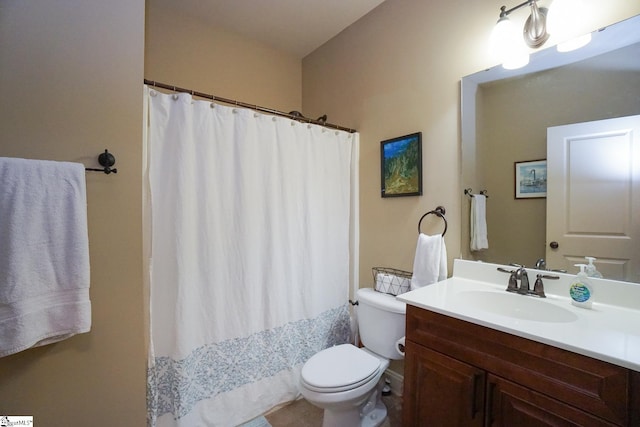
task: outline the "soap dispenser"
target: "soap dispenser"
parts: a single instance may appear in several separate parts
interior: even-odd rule
[[[585,269],[588,266],[585,264],[576,264],[575,266],[581,269],[574,279],[570,287],[569,292],[573,305],[583,308],[592,309],[593,289],[590,283],[589,283]]]
[[[596,268],[593,262],[597,259],[595,257],[588,257],[588,256],[584,258],[588,261],[588,264],[585,269],[585,271],[588,277],[601,278],[603,278],[603,276]]]

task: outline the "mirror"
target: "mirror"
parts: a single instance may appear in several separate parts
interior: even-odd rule
[[[558,53],[555,48],[548,48],[533,54],[529,66],[516,70],[506,70],[499,66],[462,78],[461,114],[462,118],[462,223],[462,256],[467,259],[474,259],[503,264],[518,263],[533,267],[538,259],[546,256],[546,212],[553,206],[547,206],[546,198],[526,199],[514,199],[514,163],[546,158],[546,127],[640,114],[640,15],[594,32],[592,42],[584,48],[568,53]],[[471,252],[469,248],[469,211],[470,199],[463,190],[471,187],[474,194],[487,190],[487,225],[489,237],[489,250]]]

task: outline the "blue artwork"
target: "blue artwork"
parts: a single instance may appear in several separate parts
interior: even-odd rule
[[[525,162],[516,163],[516,198],[546,197],[547,185],[547,167],[546,160],[539,161]]]

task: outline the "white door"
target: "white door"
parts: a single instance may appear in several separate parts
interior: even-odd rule
[[[547,213],[546,256],[548,268],[577,272],[576,263],[584,263],[584,256],[595,256],[598,270],[607,278],[640,282],[640,115],[553,127],[547,129]]]

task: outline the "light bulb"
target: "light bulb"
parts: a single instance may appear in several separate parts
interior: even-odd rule
[[[513,23],[506,16],[500,18],[493,30],[490,39],[490,48],[493,56],[507,69],[513,69],[520,68],[528,64],[529,60],[529,54],[523,41],[521,34]]]
[[[584,25],[585,8],[581,0],[554,0],[549,9],[547,16],[547,27],[550,34],[557,42],[557,50],[561,52],[566,52],[577,49],[589,43],[591,39],[591,34],[586,32]]]

